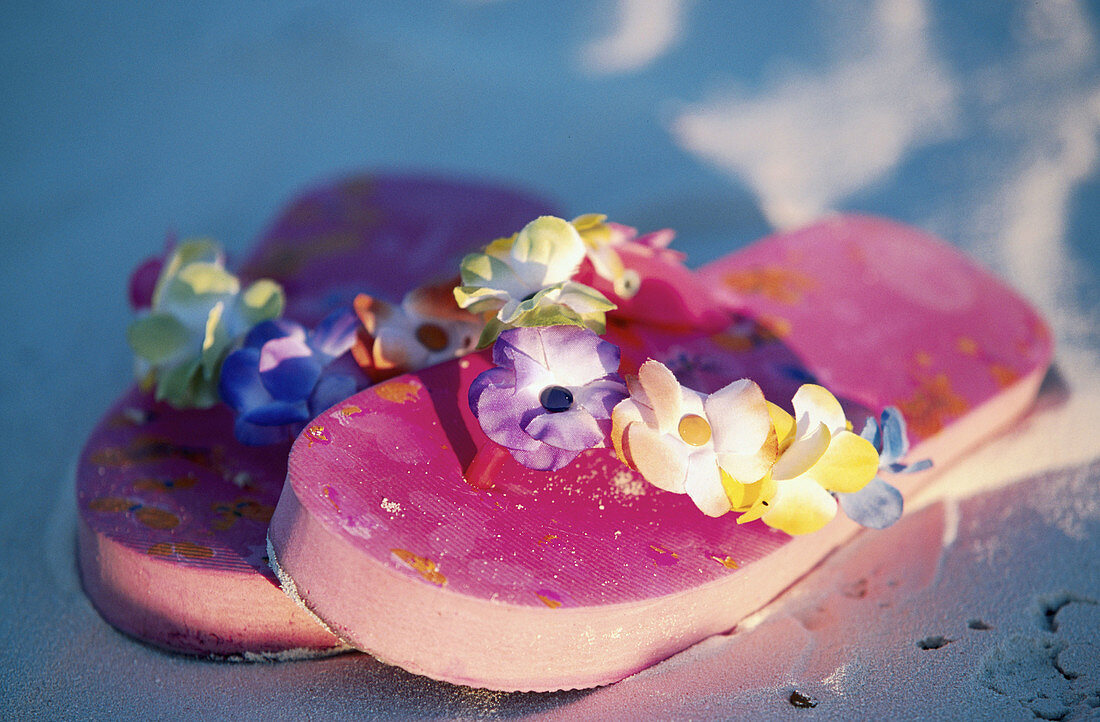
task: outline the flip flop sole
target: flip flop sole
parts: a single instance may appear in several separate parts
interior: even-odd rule
[[[337,638],[281,593],[265,559],[265,533],[285,476],[289,444],[255,448],[240,445],[233,436],[233,414],[223,405],[202,411],[173,409],[135,388],[125,394],[102,419],[85,445],[75,474],[79,514],[78,555],[84,589],[103,618],[125,633],[169,650],[205,655],[274,658],[312,656],[345,649]],[[272,277],[284,284],[288,299],[286,316],[311,325],[359,291],[396,301],[408,290],[453,269],[464,252],[548,210],[543,202],[498,187],[415,177],[381,176],[354,178],[307,193],[290,205],[242,266],[244,278]]]
[[[471,487],[462,472],[486,438],[465,403],[470,382],[491,364],[484,353],[395,379],[362,392],[322,414],[292,449],[286,482],[269,530],[269,556],[285,588],[347,643],[410,671],[450,682],[501,690],[551,690],[604,685],[639,671],[713,634],[727,631],[794,582],[859,528],[841,517],[814,534],[795,538],[756,522],[738,526],[734,514],[708,519],[684,496],[660,491],[618,462],[610,450],[590,450],[558,473],[535,472],[507,462],[488,491]],[[816,377],[872,412],[895,403],[913,420],[916,459],[930,454],[939,465],[1020,416],[1032,402],[1051,355],[1050,338],[1041,320],[1011,291],[942,243],[894,223],[856,217],[835,219],[792,234],[775,236],[703,270],[703,281],[723,288],[724,303],[740,312],[726,332],[691,334],[639,329],[611,333],[628,358],[645,351],[676,370],[684,384],[709,391],[744,375],[759,381],[769,398],[783,402],[798,384]],[[933,472],[923,472],[894,480],[909,494]]]

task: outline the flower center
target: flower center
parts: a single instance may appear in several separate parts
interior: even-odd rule
[[[711,428],[706,419],[701,416],[693,414],[688,414],[681,418],[678,427],[678,431],[681,438],[685,443],[694,446],[702,446],[710,441],[712,433]]]
[[[414,334],[420,343],[431,351],[436,352],[444,350],[448,344],[448,336],[445,330],[436,324],[426,323],[419,326]]]
[[[555,385],[544,388],[541,393],[539,399],[542,406],[545,410],[551,413],[555,413],[567,411],[572,405],[574,400],[571,392],[564,387]]]

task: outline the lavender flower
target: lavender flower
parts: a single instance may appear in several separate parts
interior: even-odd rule
[[[611,412],[615,405],[627,396],[626,384],[618,374],[619,348],[587,329],[575,326],[548,326],[511,329],[503,332],[493,346],[493,360],[497,366],[484,372],[475,379],[469,390],[469,403],[483,430],[491,440],[508,449],[517,462],[532,469],[557,470],[570,463],[584,450],[604,445],[611,429]]]

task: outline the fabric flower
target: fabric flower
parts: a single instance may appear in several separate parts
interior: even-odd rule
[[[506,328],[571,325],[589,328],[601,334],[605,327],[605,312],[616,308],[605,296],[594,289],[571,280],[585,257],[585,244],[574,226],[560,218],[545,215],[529,223],[516,236],[496,240],[487,246],[484,252],[467,255],[461,263],[461,286],[454,290],[454,296],[460,307],[477,314],[490,314],[479,340],[479,347],[487,347]]]
[[[480,374],[469,388],[469,405],[486,435],[493,441],[509,450],[517,462],[532,469],[557,470],[571,462],[584,450],[604,445],[611,426],[611,411],[626,395],[626,386],[618,374],[619,352],[616,346],[601,339],[590,330],[573,326],[551,326],[505,330],[493,345],[493,361],[497,366]]]
[[[854,493],[838,494],[840,506],[848,517],[865,527],[877,529],[883,529],[893,524],[901,517],[903,510],[903,497],[897,488],[877,476],[867,486]],[[879,452],[879,470],[895,473],[911,473],[930,468],[933,463],[927,459],[910,464],[901,463],[901,459],[908,453],[909,444],[904,417],[896,407],[888,407],[883,411],[880,422],[873,417],[868,419],[861,433]]]
[[[578,232],[586,247],[586,255],[597,275],[606,280],[612,282],[615,294],[625,299],[636,294],[640,286],[640,279],[636,271],[626,268],[622,259],[615,248],[631,241],[636,234],[633,228],[605,222],[608,216],[600,214],[586,214],[576,218],[571,222]]]
[[[699,509],[709,516],[719,516],[731,510],[734,505],[726,486],[740,484],[736,491],[743,496],[746,482],[763,486],[777,453],[777,441],[764,395],[758,385],[747,379],[738,380],[709,395],[681,386],[670,370],[660,362],[650,359],[640,366],[637,378],[628,380],[631,395],[614,409],[612,439],[617,454],[623,462],[640,472],[650,483],[666,491],[687,494]]]
[[[190,240],[179,245],[164,264],[152,295],[150,312],[134,321],[128,329],[128,341],[138,357],[138,372],[150,383],[155,383],[156,398],[180,408],[205,408],[217,402],[217,387],[220,368],[231,347],[256,324],[280,315],[284,305],[283,291],[277,283],[267,279],[258,280],[242,290],[240,281],[224,268],[224,256],[219,246],[210,240]]]
[[[741,523],[760,518],[768,525],[794,535],[817,531],[835,516],[838,502],[831,492],[853,493],[862,489],[875,477],[879,464],[879,453],[870,441],[852,432],[839,401],[829,392],[819,385],[805,384],[798,389],[792,400],[794,416],[774,404],[768,403],[779,444],[779,456],[771,472],[771,482],[775,487],[755,501],[737,521]]]
[[[261,322],[247,335],[243,347],[228,355],[222,367],[219,391],[223,400],[237,412],[235,434],[242,443],[258,446],[292,439],[316,415],[366,386],[367,380],[344,355],[354,342],[358,322],[351,310],[338,310],[322,320],[314,330],[308,332],[298,323],[284,319]]]
[[[399,374],[431,366],[473,351],[483,324],[479,318],[457,307],[453,294],[453,282],[443,285],[425,286],[409,292],[398,307],[362,294],[355,298],[354,307],[362,326],[352,348],[353,357],[375,383]]]

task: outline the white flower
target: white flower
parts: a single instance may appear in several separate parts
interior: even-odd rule
[[[428,367],[466,354],[474,349],[482,324],[479,318],[458,308],[452,294],[453,284],[426,286],[409,292],[398,307],[362,294],[356,297],[354,307],[366,334],[361,334],[352,349],[356,361],[377,381],[402,373]]]
[[[694,503],[708,516],[719,516],[731,510],[732,504],[725,487],[734,479],[744,482],[763,482],[775,460],[777,445],[766,401],[758,385],[746,379],[733,382],[710,396],[681,386],[667,367],[651,358],[643,364],[636,379],[627,379],[631,397],[617,405],[613,413],[612,441],[620,459],[640,472],[649,482],[666,491],[688,494]]]
[[[525,326],[571,325],[587,327],[598,333],[604,332],[605,312],[616,307],[596,290],[571,280],[585,257],[586,247],[576,229],[568,222],[552,216],[543,216],[529,223],[515,236],[495,241],[487,246],[484,252],[467,255],[460,264],[462,285],[453,291],[459,306],[473,313],[491,313],[478,345],[487,346],[506,328]]]

